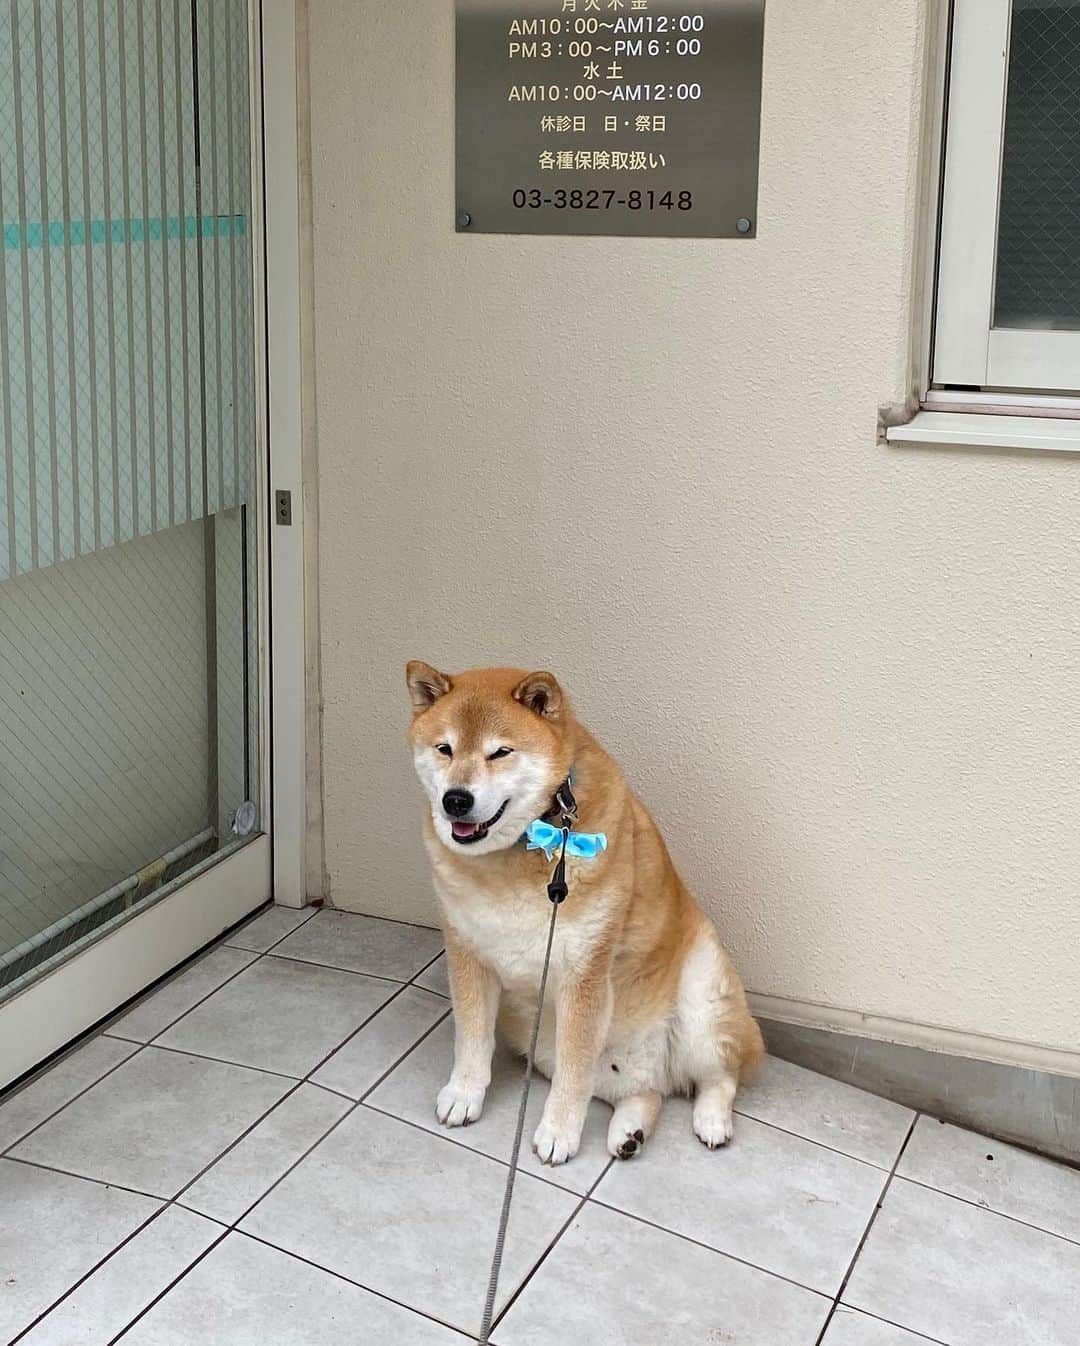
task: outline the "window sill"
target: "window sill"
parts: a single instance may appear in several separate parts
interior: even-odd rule
[[[928,411],[919,411],[908,423],[887,428],[886,438],[889,443],[1017,449],[1036,451],[1080,452],[1080,419],[1062,419],[1043,417]]]

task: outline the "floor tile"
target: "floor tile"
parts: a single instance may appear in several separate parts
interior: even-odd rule
[[[985,1346],[989,1341],[1021,1346],[1074,1346],[1080,1314],[1080,1246],[937,1192],[897,1178],[892,1183],[843,1295],[846,1303],[954,1346]]]
[[[253,1210],[240,1227],[290,1251],[466,1331],[478,1330],[506,1174],[505,1166],[360,1105]],[[518,1180],[504,1262],[500,1303],[505,1301],[542,1254],[576,1206],[574,1196],[523,1174]]]
[[[449,1130],[441,1126],[435,1115],[436,1096],[449,1077],[453,1059],[453,1023],[448,1019],[426,1038],[365,1100],[370,1104],[481,1153],[509,1162],[516,1122],[524,1067],[521,1061],[499,1050],[493,1064],[493,1076],[481,1118],[470,1126]],[[550,1084],[538,1074],[533,1081],[519,1167],[575,1192],[586,1193],[609,1162],[606,1140],[612,1109],[596,1100],[592,1100],[579,1154],[569,1164],[554,1168],[543,1165],[531,1151],[531,1138],[540,1118]]]
[[[897,1171],[904,1176],[1080,1243],[1080,1172],[928,1117],[921,1117]]]
[[[841,1305],[837,1309],[822,1341],[822,1346],[926,1346],[929,1339]]]
[[[106,1346],[141,1312],[225,1232],[220,1225],[176,1206],[170,1206],[119,1250],[21,1340],[19,1346]]]
[[[359,1346],[461,1346],[464,1340],[458,1333],[429,1321],[330,1274],[235,1232],[229,1235],[122,1338],[122,1346],[192,1346],[208,1342],[218,1346]]]
[[[176,976],[153,991],[123,1016],[109,1025],[106,1031],[121,1038],[144,1042],[151,1040],[239,971],[254,961],[256,954],[219,945]]]
[[[406,982],[437,955],[443,944],[441,933],[431,929],[344,912],[323,910],[274,949],[279,955]]]
[[[887,1169],[892,1167],[915,1117],[913,1110],[770,1055],[757,1078],[738,1092],[735,1110]]]
[[[350,1109],[351,1102],[306,1083],[288,1096],[187,1190],[180,1197],[182,1204],[229,1225],[236,1221],[318,1140]]]
[[[135,1045],[106,1037],[95,1037],[59,1061],[43,1074],[0,1104],[0,1151],[4,1150],[140,1048]]]
[[[277,1076],[155,1048],[143,1049],[14,1148],[13,1155],[159,1196],[172,1196],[214,1159],[290,1089],[289,1081]]]
[[[229,935],[225,943],[229,946],[261,953],[266,952],[282,939],[312,917],[318,909],[311,906],[299,909],[277,905],[270,907],[250,921]]]
[[[0,1160],[0,1329],[0,1341],[6,1341],[25,1328],[161,1206],[156,1200],[9,1160]]]
[[[416,985],[448,998],[450,997],[450,990],[446,955],[444,953],[414,979]]]
[[[494,1333],[497,1346],[552,1346],[556,1342],[593,1343],[597,1346],[625,1346],[629,1343],[673,1346],[814,1346],[831,1304],[829,1300],[668,1233],[589,1203],[579,1214]]]
[[[709,1152],[692,1134],[688,1101],[667,1099],[658,1129],[638,1158],[611,1166],[596,1190],[595,1199],[646,1219],[824,1293],[835,1294],[866,1227],[887,1177],[883,1171],[746,1117],[736,1118],[734,1140],[721,1151]]]
[[[215,1058],[302,1078],[399,989],[393,983],[270,955],[261,959],[161,1035],[160,1045],[202,1053]]]
[[[410,986],[383,1007],[369,1023],[345,1043],[311,1078],[317,1082],[357,1100],[449,1010],[446,1000],[426,991]]]

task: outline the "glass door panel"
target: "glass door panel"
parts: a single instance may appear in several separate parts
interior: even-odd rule
[[[262,828],[262,707],[258,599],[264,563],[257,506],[260,466],[257,430],[248,7],[240,0],[0,0],[0,909],[0,1003],[173,891],[176,885],[257,836]]]

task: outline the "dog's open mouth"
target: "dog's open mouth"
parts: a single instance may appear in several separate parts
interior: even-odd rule
[[[502,816],[510,800],[505,800],[495,814],[485,822],[479,823],[456,820],[450,820],[453,839],[460,844],[471,844],[481,840],[485,837],[490,829]]]

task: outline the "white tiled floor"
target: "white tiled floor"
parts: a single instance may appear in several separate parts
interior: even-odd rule
[[[439,936],[416,927],[329,912],[295,913],[279,909],[262,914],[0,1106],[0,1341],[35,1346],[264,1346],[450,1346],[477,1333],[515,1113],[520,1066],[500,1057],[483,1119],[465,1131],[445,1132],[433,1119],[434,1096],[449,1067],[452,1036]],[[734,1142],[710,1154],[691,1136],[687,1103],[668,1101],[656,1136],[634,1161],[614,1164],[605,1153],[606,1107],[594,1103],[581,1155],[562,1170],[522,1160],[493,1341],[506,1346],[784,1346],[1074,1346],[1080,1321],[1080,1173],[936,1121],[783,1062],[770,1059],[760,1081],[740,1093]],[[540,1080],[531,1108],[538,1113],[547,1085]]]

